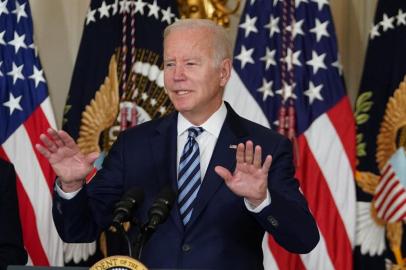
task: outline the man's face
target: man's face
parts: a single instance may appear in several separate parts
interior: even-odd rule
[[[215,65],[212,44],[212,35],[210,31],[203,28],[197,29],[177,29],[173,31],[166,37],[164,45],[164,83],[169,96],[177,111],[181,112],[188,120],[197,125],[201,124],[205,121],[220,107],[222,100],[223,89],[229,77],[224,75],[224,65],[230,65],[230,62],[225,63],[223,62],[219,65]],[[229,59],[224,61],[231,61]]]

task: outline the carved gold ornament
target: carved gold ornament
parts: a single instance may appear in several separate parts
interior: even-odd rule
[[[111,58],[109,66],[109,73],[104,82],[100,87],[91,101],[86,107],[82,114],[79,136],[77,142],[81,151],[85,154],[93,152],[100,152],[99,142],[99,138],[102,132],[113,124],[117,116],[118,111],[119,97],[117,71],[117,66],[114,54]]]
[[[233,8],[229,8],[227,5],[228,0],[178,0],[178,5],[181,18],[206,18],[212,20],[221,26],[228,27],[230,23],[230,19],[229,16],[235,14],[239,9],[241,2],[240,0],[235,0],[236,4]]]

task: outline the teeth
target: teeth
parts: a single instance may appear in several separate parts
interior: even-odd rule
[[[180,90],[182,91],[177,91],[177,94],[180,95],[184,95],[188,93],[190,91]]]

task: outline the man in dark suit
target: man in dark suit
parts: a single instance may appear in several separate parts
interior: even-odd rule
[[[261,243],[265,231],[269,232],[280,245],[291,252],[308,253],[315,247],[319,239],[317,227],[295,179],[291,145],[289,140],[270,130],[238,116],[229,105],[222,101],[223,92],[231,71],[231,50],[222,28],[207,20],[180,20],[166,29],[164,35],[164,83],[168,94],[177,111],[169,116],[145,123],[121,133],[104,162],[103,167],[89,184],[83,185],[83,179],[90,171],[97,154],[83,155],[69,135],[62,131],[49,130],[47,135],[41,134],[42,145],[37,145],[37,149],[49,160],[59,177],[53,211],[55,223],[63,240],[70,242],[93,241],[102,229],[106,229],[111,222],[114,203],[119,200],[125,190],[133,186],[141,187],[145,193],[145,201],[135,214],[139,220],[146,220],[148,209],[161,188],[169,184],[178,191],[177,201],[168,218],[156,231],[144,248],[141,260],[150,268],[257,269],[263,269]]]
[[[16,186],[16,174],[12,164],[1,159],[0,160],[0,235],[0,270],[5,270],[8,265],[19,265],[27,263],[27,254],[24,248],[22,237],[21,223],[20,222]]]

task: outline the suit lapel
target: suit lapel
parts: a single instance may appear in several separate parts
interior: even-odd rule
[[[177,113],[174,114],[158,125],[156,129],[157,133],[151,139],[152,150],[156,169],[159,171],[159,182],[160,186],[164,186],[169,183],[171,186],[173,191],[177,192],[177,162],[176,158],[177,154]],[[179,230],[182,232],[184,231],[184,226],[181,220],[176,201],[171,211],[171,217]]]
[[[236,149],[230,147],[230,145],[236,145],[244,141],[248,134],[240,124],[240,117],[234,112],[230,106],[226,103],[228,112],[215,147],[207,170],[197,197],[195,200],[195,204],[191,219],[188,224],[187,229],[191,228],[209,202],[211,198],[220,187],[224,185],[224,181],[214,170],[215,166],[219,165],[229,169],[232,173],[235,169]]]

